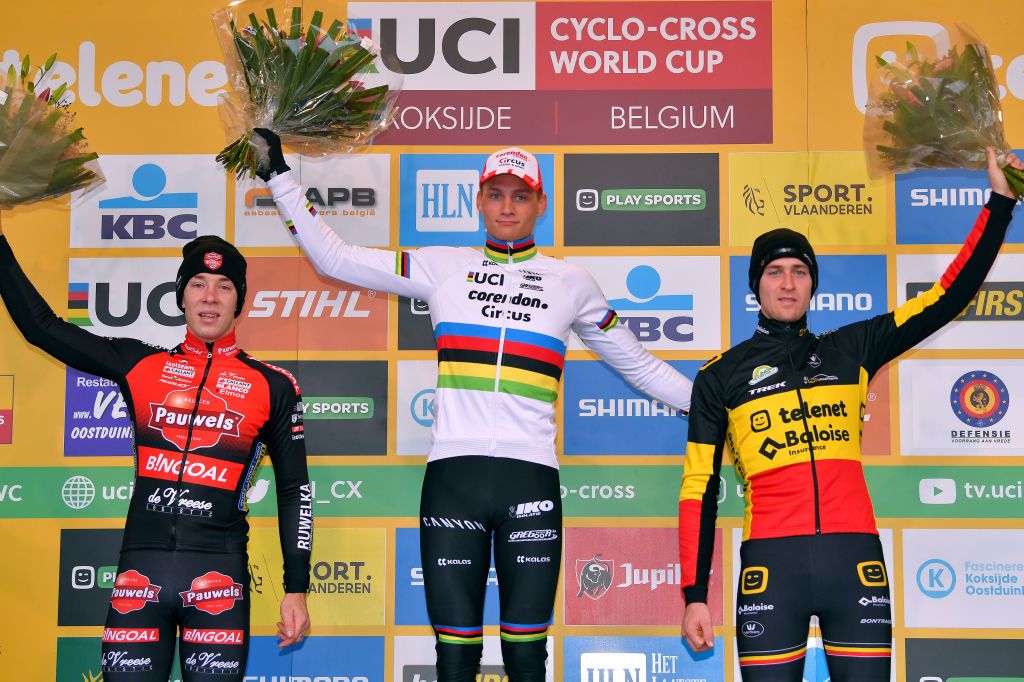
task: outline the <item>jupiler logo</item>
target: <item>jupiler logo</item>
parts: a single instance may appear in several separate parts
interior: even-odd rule
[[[586,596],[594,600],[598,599],[608,592],[611,586],[615,569],[614,560],[600,560],[601,554],[597,553],[589,560],[576,559],[576,577],[579,588],[578,597]]]

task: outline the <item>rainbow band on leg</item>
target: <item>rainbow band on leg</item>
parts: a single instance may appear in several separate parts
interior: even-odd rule
[[[539,624],[527,624],[509,623],[504,621],[500,621],[500,636],[502,640],[510,642],[528,642],[546,639],[548,628],[551,623],[550,618],[549,621]]]
[[[441,625],[435,625],[433,628],[438,641],[443,643],[461,645],[465,645],[482,644],[483,638],[483,630],[482,626],[472,627],[461,627]]]

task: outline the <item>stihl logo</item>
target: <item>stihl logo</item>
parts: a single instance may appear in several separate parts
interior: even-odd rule
[[[190,453],[182,471],[182,456],[148,448],[140,448],[140,476],[172,481],[177,481],[180,476],[182,482],[229,490],[235,489],[244,468],[243,464],[210,458]]]
[[[371,310],[359,309],[360,291],[277,290],[267,290],[256,293],[247,316],[253,318],[289,317],[310,318],[319,318],[324,317],[365,318],[370,316]]]
[[[245,415],[229,409],[226,401],[204,387],[197,410],[196,401],[196,391],[192,388],[173,391],[167,394],[162,403],[150,403],[151,412],[148,427],[160,431],[166,440],[182,450],[187,446],[192,450],[217,445],[223,435],[239,437],[239,425]]]
[[[244,634],[242,630],[202,629],[185,628],[182,633],[182,641],[187,643],[206,644],[238,645],[242,645],[244,640]]]
[[[104,628],[102,642],[159,642],[159,631],[155,628]]]

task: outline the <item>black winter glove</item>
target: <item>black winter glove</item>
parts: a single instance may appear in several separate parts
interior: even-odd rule
[[[259,157],[256,173],[260,178],[266,182],[272,177],[290,170],[284,159],[279,136],[271,130],[264,128],[253,128],[254,135],[250,137],[257,150]]]

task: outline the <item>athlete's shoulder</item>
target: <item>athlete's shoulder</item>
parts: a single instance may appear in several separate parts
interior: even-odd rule
[[[258,359],[242,351],[237,358],[241,361],[260,372],[267,380],[272,392],[283,391],[290,395],[300,395],[301,391],[297,380],[293,374],[284,368]]]

